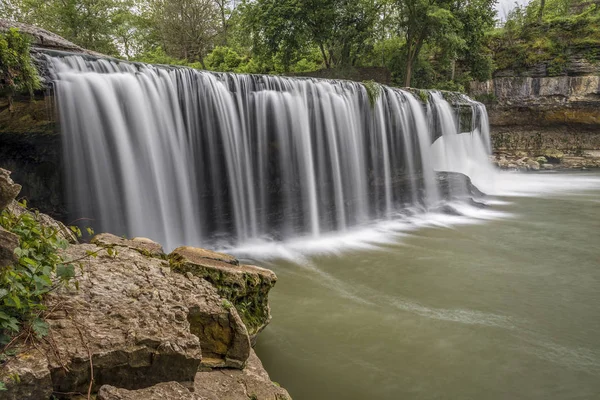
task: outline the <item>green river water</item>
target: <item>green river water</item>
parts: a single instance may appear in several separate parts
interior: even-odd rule
[[[257,261],[278,273],[279,280],[270,297],[273,321],[259,337],[257,351],[272,379],[288,389],[294,400],[350,399],[600,399],[600,173],[519,176],[517,192],[526,196],[500,196],[483,212],[502,213],[482,220],[474,216],[467,225],[460,219],[434,219],[426,226],[386,234],[386,239],[373,246],[356,245],[325,253],[294,257]]]

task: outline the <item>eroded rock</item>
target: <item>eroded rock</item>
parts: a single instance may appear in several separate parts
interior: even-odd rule
[[[189,273],[208,281],[217,289],[219,294],[231,302],[238,311],[252,339],[269,323],[271,318],[268,300],[268,293],[275,284],[277,279],[275,274],[271,271],[263,268],[247,265],[241,265],[234,257],[220,253],[189,247],[181,247],[174,250],[169,256],[169,264],[173,270],[183,274]]]
[[[135,250],[144,255],[161,258],[165,257],[163,249],[161,245],[155,242],[150,239],[144,238],[125,239],[109,233],[102,233],[92,238],[91,243],[98,245],[98,246],[106,248],[123,247]]]
[[[204,280],[191,275],[187,276],[172,272],[164,260],[143,255],[136,250],[120,246],[116,256],[108,256],[106,249],[92,244],[70,246],[63,255],[70,260],[84,260],[78,279],[80,289],[62,288],[48,296],[45,302],[51,312],[47,318],[51,333],[38,347],[43,351],[30,353],[31,358],[26,365],[45,365],[44,374],[51,377],[53,390],[58,393],[88,393],[93,366],[93,393],[106,384],[125,389],[139,389],[163,382],[174,381],[190,385],[203,361],[212,366],[242,368],[250,353],[250,343],[247,331],[234,307],[226,307],[214,287]],[[3,373],[23,375],[27,370],[11,367],[9,362],[9,369],[3,368]],[[33,396],[15,396],[22,400],[44,398]]]
[[[19,353],[16,357],[10,358],[0,369],[0,381],[5,383],[7,390],[0,393],[0,398],[4,400],[44,400],[49,399],[53,392],[53,386],[47,360],[44,353],[39,349],[33,349]]]
[[[260,360],[252,349],[246,368],[243,370],[218,370],[203,372],[199,372],[196,376],[194,387],[195,393],[208,399],[213,400],[291,400],[289,393],[284,389],[273,383],[270,379]]]
[[[0,168],[0,211],[4,210],[17,196],[21,190],[21,185],[14,183],[10,177],[11,172],[4,169]]]
[[[202,400],[206,398],[192,393],[180,384],[176,382],[166,382],[144,389],[132,391],[118,388],[112,386],[106,385],[100,388],[96,400]]]

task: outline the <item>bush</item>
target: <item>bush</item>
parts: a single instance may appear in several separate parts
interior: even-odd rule
[[[16,215],[5,208],[0,215],[0,226],[9,231],[19,236],[19,246],[14,251],[19,261],[13,265],[0,270],[0,304],[2,305],[0,313],[0,344],[6,345],[24,326],[29,327],[39,337],[44,336],[47,332],[48,327],[41,317],[45,308],[42,302],[44,295],[55,289],[60,285],[71,282],[75,277],[75,264],[68,262],[59,254],[59,250],[67,247],[68,243],[59,233],[58,229],[40,224],[38,212],[26,212]]]
[[[12,28],[4,33],[0,33],[0,93],[8,97],[9,106],[9,110],[13,111],[12,98],[16,93],[23,92],[33,95],[33,91],[40,88],[40,80],[36,69],[32,62],[29,52],[30,46],[30,41],[28,37],[21,34],[17,28]]]

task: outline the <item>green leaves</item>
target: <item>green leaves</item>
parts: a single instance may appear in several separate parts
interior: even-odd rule
[[[48,326],[40,317],[45,308],[42,302],[44,296],[60,284],[67,284],[74,281],[76,276],[74,264],[70,263],[65,263],[58,250],[65,248],[67,243],[59,234],[59,229],[41,225],[38,219],[40,214],[26,211],[17,216],[5,209],[0,214],[0,226],[9,231],[19,236],[19,246],[13,251],[19,260],[13,265],[0,270],[0,327],[0,344],[8,342],[13,334],[17,334],[23,325],[28,325],[38,337],[46,335],[48,331]]]
[[[18,92],[24,92],[32,94],[34,90],[40,88],[40,80],[36,69],[33,64],[29,54],[30,41],[28,37],[22,34],[16,28],[12,28],[5,32],[0,34],[0,91],[8,94],[9,108],[12,112],[12,96]]]
[[[58,265],[56,271],[56,276],[62,280],[64,281],[68,281],[74,278],[75,278],[75,269],[73,265]]]

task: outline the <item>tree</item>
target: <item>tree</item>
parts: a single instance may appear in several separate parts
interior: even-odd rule
[[[203,59],[214,46],[218,35],[221,21],[218,8],[213,0],[152,0],[153,23],[158,33],[162,45],[166,53],[170,56],[187,60],[189,62],[197,61],[203,63]]]
[[[452,4],[449,0],[397,0],[396,5],[398,8],[398,20],[399,30],[405,39],[406,68],[405,77],[405,86],[410,86],[413,73],[414,64],[425,44],[436,39],[447,39],[448,43],[456,47],[460,38],[456,33],[460,28],[460,23],[449,9]]]
[[[379,2],[375,0],[259,0],[252,2],[245,2],[240,9],[244,26],[251,33],[253,52],[264,57],[277,57],[281,59],[287,72],[291,65],[311,52],[313,48],[318,48],[322,56],[323,63],[327,68],[343,65],[353,65],[360,54],[365,51],[372,40]]]
[[[13,96],[18,92],[26,91],[32,96],[34,90],[40,87],[40,82],[39,77],[30,57],[29,51],[30,43],[28,38],[20,33],[18,29],[12,28],[5,33],[0,34],[0,92],[2,92],[8,97],[8,108],[11,113],[13,110]]]

